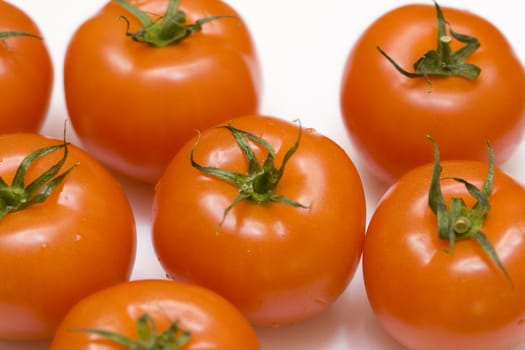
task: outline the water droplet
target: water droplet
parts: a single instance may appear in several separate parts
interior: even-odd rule
[[[49,245],[45,242],[44,242],[42,243],[41,244],[41,249],[46,249],[48,246]]]
[[[74,240],[78,242],[79,241],[83,239],[84,237],[80,234],[76,234]]]

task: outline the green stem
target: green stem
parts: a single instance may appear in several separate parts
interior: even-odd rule
[[[478,39],[474,37],[457,33],[450,28],[450,36],[447,34],[446,29],[448,23],[445,19],[441,9],[437,2],[434,2],[437,16],[437,49],[428,51],[421,56],[413,65],[414,72],[410,72],[403,68],[392,58],[378,46],[377,49],[400,73],[409,78],[417,78],[422,77],[428,80],[428,76],[443,76],[448,77],[453,76],[457,76],[472,80],[476,79],[482,70],[477,66],[463,62],[480,46]],[[453,38],[465,45],[456,51],[452,51],[450,44]]]
[[[125,0],[112,0],[132,14],[140,23],[142,27],[134,32],[129,32],[129,21],[125,16],[121,16],[127,23],[126,35],[136,41],[145,43],[154,47],[165,47],[171,45],[177,44],[191,35],[202,30],[202,26],[207,23],[222,18],[228,18],[233,16],[212,16],[200,19],[191,24],[186,24],[186,15],[183,11],[179,9],[179,0],[169,0],[168,6],[164,15],[155,20],[142,10]]]

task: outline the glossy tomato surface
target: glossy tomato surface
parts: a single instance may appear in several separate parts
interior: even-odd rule
[[[443,7],[443,15],[455,32],[476,37],[481,45],[465,62],[482,68],[479,77],[474,80],[458,77],[429,77],[430,83],[424,78],[408,78],[398,72],[390,62],[378,52],[378,46],[406,70],[413,71],[412,64],[429,50],[437,48],[437,26],[436,11],[433,5],[406,5],[392,10],[375,20],[362,34],[355,43],[347,59],[343,74],[340,100],[343,118],[353,143],[372,174],[390,184],[401,175],[412,168],[432,161],[431,154],[427,151],[425,134],[432,135],[440,145],[443,159],[463,159],[486,160],[486,141],[493,143],[497,160],[500,164],[509,158],[522,139],[525,116],[525,70],[504,36],[496,27],[486,20],[469,11]],[[453,39],[451,46],[456,51],[460,44]]]
[[[218,0],[184,0],[179,3],[190,24],[201,18],[217,15],[231,16],[235,18],[223,18],[204,24],[201,32],[195,33],[178,44],[159,48],[135,41],[125,34],[128,20],[130,33],[140,29],[139,23],[130,13],[114,2],[110,2],[96,14],[81,25],[72,37],[67,48],[64,65],[64,86],[67,109],[76,132],[86,149],[104,163],[124,174],[143,181],[156,182],[175,153],[194,133],[196,129],[203,129],[239,115],[256,112],[259,104],[260,77],[258,60],[250,34],[242,19],[231,7]],[[149,15],[159,16],[165,13],[168,1],[164,0],[129,1]]]
[[[0,133],[19,132],[35,132],[40,129],[47,115],[51,95],[53,79],[53,66],[48,48],[36,23],[24,12],[10,3],[0,0],[0,33],[12,32],[12,31],[28,33],[40,37],[18,36],[10,37],[0,42],[0,88],[2,92],[0,96]]]
[[[128,279],[133,266],[135,249],[135,222],[131,208],[120,185],[99,163],[72,144],[68,148],[69,153],[63,169],[67,169],[75,163],[79,163],[45,201],[5,215],[0,222],[0,339],[50,339],[58,324],[72,305],[90,293]],[[0,176],[10,184],[15,171],[24,157],[37,149],[63,142],[34,134],[7,134],[0,137]],[[26,185],[62,158],[62,151],[56,151],[41,158],[31,165],[25,178]]]
[[[525,188],[500,170],[495,171],[493,192],[489,199],[491,207],[482,229],[496,251],[503,265],[510,275],[511,282],[475,240],[457,240],[450,252],[448,240],[439,240],[436,215],[430,209],[427,201],[432,171],[432,166],[421,166],[402,177],[385,194],[372,217],[367,232],[363,254],[363,274],[367,295],[373,310],[384,329],[407,349],[444,350],[448,349],[489,350],[511,349],[525,337],[525,239],[523,232],[525,225]],[[470,208],[475,202],[463,185],[452,180],[452,176],[460,177],[481,188],[487,172],[487,164],[471,161],[444,161],[441,185],[444,198],[448,204],[451,197],[462,197]]]
[[[93,294],[83,300],[73,307],[61,324],[51,344],[50,350],[119,350],[124,347],[104,337],[86,332],[72,331],[72,329],[92,328],[113,332],[132,339],[137,339],[137,320],[145,314],[149,315],[155,323],[158,333],[162,333],[175,321],[182,330],[191,332],[191,338],[181,349],[187,350],[208,349],[231,349],[260,350],[257,337],[251,325],[233,305],[212,291],[195,285],[163,280],[138,280],[117,285]]]
[[[266,326],[290,323],[311,317],[326,309],[345,290],[357,266],[361,253],[365,222],[365,201],[361,181],[352,161],[342,149],[332,141],[311,129],[305,129],[296,152],[290,157],[275,193],[307,206],[303,209],[275,202],[260,203],[249,200],[242,201],[232,208],[218,229],[225,210],[237,196],[238,190],[235,186],[206,174],[192,167],[189,154],[197,139],[187,143],[172,161],[156,188],[153,217],[153,243],[160,261],[170,277],[177,279],[186,279],[205,286],[224,296],[240,309],[253,323]],[[247,162],[229,130],[214,127],[203,132],[195,149],[195,161],[203,165],[247,173]],[[275,150],[275,165],[279,167],[287,150],[297,141],[299,125],[275,117],[250,115],[234,119],[231,124],[236,128],[253,133],[269,142]],[[266,151],[252,144],[253,149],[260,160],[266,157]]]

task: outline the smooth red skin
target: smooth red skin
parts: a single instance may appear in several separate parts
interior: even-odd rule
[[[123,347],[99,336],[70,330],[86,327],[109,330],[136,340],[136,320],[146,312],[155,320],[159,333],[165,330],[172,321],[178,321],[180,327],[192,333],[191,340],[183,346],[183,350],[230,349],[256,350],[260,349],[256,334],[250,324],[234,306],[212,291],[195,285],[162,280],[141,280],[117,285],[91,295],[75,305],[62,322],[52,342],[50,350],[119,350]]]
[[[365,201],[361,181],[354,165],[342,149],[332,141],[310,129],[305,129],[298,150],[290,159],[277,189],[277,193],[312,207],[303,209],[277,203],[260,204],[246,201],[240,203],[230,211],[217,234],[216,230],[226,208],[237,195],[237,189],[232,185],[204,174],[193,168],[190,163],[190,150],[197,139],[190,140],[171,162],[156,188],[153,216],[153,242],[158,258],[170,277],[189,280],[207,287],[224,296],[240,309],[254,325],[275,326],[309,318],[325,310],[344,290],[353,276],[361,254],[365,220]],[[247,173],[246,161],[230,132],[223,128],[212,128],[202,133],[195,155],[196,161],[203,165],[223,168]],[[295,141],[298,134],[298,125],[276,118],[263,116],[244,116],[233,121],[235,127],[255,133],[268,140],[276,150],[276,165],[280,166],[284,154]],[[258,157],[265,157],[265,153],[258,151]]]
[[[134,41],[125,35],[126,22],[118,17],[124,14],[130,22],[130,32],[141,28],[135,18],[115,3],[109,3],[98,13],[81,25],[71,39],[67,49],[64,65],[64,78],[66,105],[73,125],[85,148],[101,161],[120,172],[134,178],[148,182],[156,182],[175,153],[199,129],[203,129],[239,115],[257,112],[260,92],[260,76],[258,60],[248,29],[237,13],[229,6],[219,0],[182,0],[180,6],[185,12],[189,22],[213,15],[231,15],[237,17],[216,20],[204,25],[202,32],[193,35],[177,45],[161,48],[155,48]],[[167,4],[166,0],[131,1],[148,13],[163,14]]]
[[[2,92],[0,96],[0,133],[23,132],[35,132],[40,129],[48,112],[53,82],[53,68],[50,55],[44,40],[28,37],[11,37],[0,43],[0,88]],[[42,37],[40,30],[31,18],[24,12],[11,4],[0,0],[0,32],[19,31],[27,32]]]
[[[99,163],[78,148],[71,145],[64,170],[76,162],[80,163],[44,203],[31,206],[23,210],[8,214],[0,220],[0,310],[0,339],[50,339],[59,323],[71,306],[92,292],[126,280],[130,277],[135,255],[135,224],[132,210],[120,185]],[[26,155],[36,149],[62,142],[34,134],[11,134],[0,136],[0,175],[9,184],[17,166]],[[62,156],[62,152],[55,152],[35,163],[28,173],[26,184],[35,177],[36,172],[43,172]]]
[[[413,71],[412,65],[426,51],[436,48],[437,28],[435,9],[433,5],[407,5],[393,10],[380,17],[364,31],[353,47],[346,62],[342,78],[341,103],[343,118],[353,143],[360,154],[360,159],[377,178],[390,185],[402,174],[415,167],[432,161],[432,153],[428,151],[426,134],[430,134],[440,145],[442,159],[463,159],[486,160],[486,140],[492,143],[498,164],[506,161],[515,150],[522,138],[525,118],[525,70],[506,39],[499,30],[490,23],[472,13],[446,7],[442,8],[445,18],[456,32],[475,36],[481,41],[481,47],[467,59],[467,63],[478,65],[482,70],[480,76],[474,82],[460,77],[440,78],[430,77],[432,82],[431,93],[428,84],[423,78],[411,79],[400,74],[377,50],[378,45],[408,71]]]
[[[491,209],[483,229],[512,278],[514,287],[476,242],[469,240],[457,241],[451,253],[446,252],[448,241],[438,239],[436,217],[426,203],[432,170],[429,165],[415,169],[399,179],[387,192],[380,202],[369,223],[363,253],[363,276],[369,301],[380,323],[389,334],[408,349],[441,350],[494,350],[509,349],[525,338],[525,241],[523,231],[525,224],[525,189],[502,171],[496,170],[493,193],[490,199]],[[459,176],[481,187],[487,172],[486,164],[475,162],[443,162],[443,178]],[[474,201],[462,185],[445,178],[441,183],[447,203],[452,196],[464,198],[470,208]]]

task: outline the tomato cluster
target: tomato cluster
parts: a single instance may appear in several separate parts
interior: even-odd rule
[[[64,56],[63,69],[65,107],[79,145],[68,142],[69,124],[65,124],[63,139],[46,136],[40,131],[49,107],[54,70],[42,33],[27,14],[5,1],[0,0],[0,84],[3,88],[0,113],[0,340],[51,340],[51,349],[261,349],[255,327],[279,327],[320,316],[342,296],[360,266],[367,298],[381,328],[407,349],[507,349],[525,340],[525,238],[525,187],[498,167],[514,153],[525,131],[525,69],[502,33],[484,18],[463,10],[433,5],[405,5],[386,13],[368,26],[351,48],[341,75],[340,100],[342,119],[361,165],[388,188],[367,220],[367,197],[361,173],[348,153],[332,139],[305,125],[259,112],[262,70],[249,26],[233,7],[220,0],[111,0],[72,33]],[[149,241],[167,278],[131,280],[137,250],[137,223],[130,200],[120,179],[151,189],[152,199]],[[31,90],[30,98],[22,103],[16,96]]]

